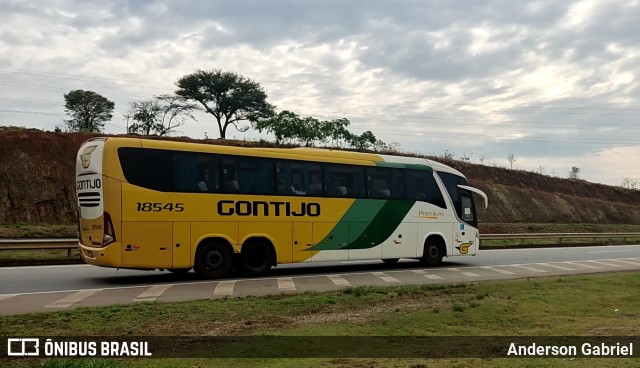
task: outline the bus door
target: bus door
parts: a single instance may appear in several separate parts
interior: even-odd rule
[[[460,201],[458,205],[461,206],[459,213],[461,214],[461,222],[453,224],[454,228],[453,229],[454,240],[453,245],[454,249],[451,255],[472,255],[476,254],[477,248],[477,240],[478,232],[476,227],[477,225],[477,221],[474,202],[472,194],[468,190],[460,189]]]
[[[122,267],[129,268],[173,268],[173,227],[172,222],[152,222],[122,221]]]

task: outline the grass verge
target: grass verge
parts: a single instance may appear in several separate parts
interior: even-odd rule
[[[0,334],[7,336],[239,336],[257,335],[302,336],[458,336],[498,336],[634,336],[640,329],[640,301],[637,297],[640,273],[617,273],[582,276],[556,277],[481,283],[388,287],[359,287],[324,293],[205,300],[179,303],[145,303],[97,308],[84,308],[62,312],[0,317]],[[193,358],[189,359],[154,359],[106,360],[118,366],[143,367],[252,367],[256,366],[281,367],[435,367],[454,366],[461,367],[484,366],[506,367],[519,366],[637,366],[638,361],[633,359],[580,359],[576,361],[564,359],[436,359],[216,359]],[[58,360],[48,360],[47,365]]]

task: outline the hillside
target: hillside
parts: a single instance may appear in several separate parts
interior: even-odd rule
[[[640,224],[640,191],[591,183],[579,180],[571,180],[551,177],[528,172],[476,165],[458,161],[439,160],[458,169],[468,177],[471,184],[486,192],[489,197],[489,208],[479,212],[480,221],[487,225],[494,223],[551,223]],[[57,133],[28,129],[0,127],[0,224],[60,224],[75,222],[74,173],[75,156],[81,143],[94,135],[78,133]]]

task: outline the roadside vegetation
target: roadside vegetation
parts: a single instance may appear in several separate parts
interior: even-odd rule
[[[69,311],[0,317],[0,334],[7,336],[38,336],[45,332],[52,336],[195,336],[461,336],[558,336],[635,336],[640,328],[640,300],[636,297],[640,273],[615,273],[584,276],[537,278],[496,282],[388,287],[354,287],[332,292],[206,300],[177,303],[143,303],[96,308],[81,308]],[[274,359],[190,359],[150,359],[104,360],[105,367],[252,367],[256,366],[279,367],[442,367],[449,366],[466,367],[485,366],[490,367],[539,366],[545,367],[608,366],[637,366],[637,360],[631,359],[461,359]],[[73,365],[54,365],[59,359],[40,362],[27,361],[24,366],[77,366]],[[89,360],[81,367],[100,366]],[[220,349],[235,349],[233,342]]]

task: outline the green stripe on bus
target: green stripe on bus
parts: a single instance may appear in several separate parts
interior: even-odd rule
[[[408,212],[414,206],[415,200],[388,200],[382,208],[371,221],[363,232],[354,240],[350,242],[347,246],[341,249],[366,249],[374,247],[380,244],[390,237],[400,224]],[[354,237],[350,236],[351,240]]]
[[[414,204],[415,200],[364,200],[356,200],[345,214],[324,239],[307,250],[312,251],[350,249],[363,249],[372,248],[380,244],[390,236],[400,224]]]
[[[378,200],[357,199],[346,212],[330,232],[319,242],[306,250],[312,251],[321,250],[334,250],[341,249],[348,246],[349,228],[349,223],[370,223],[384,206],[386,201]],[[361,230],[357,236],[360,236],[362,231],[365,231],[363,226]],[[352,225],[353,230],[357,230]]]

